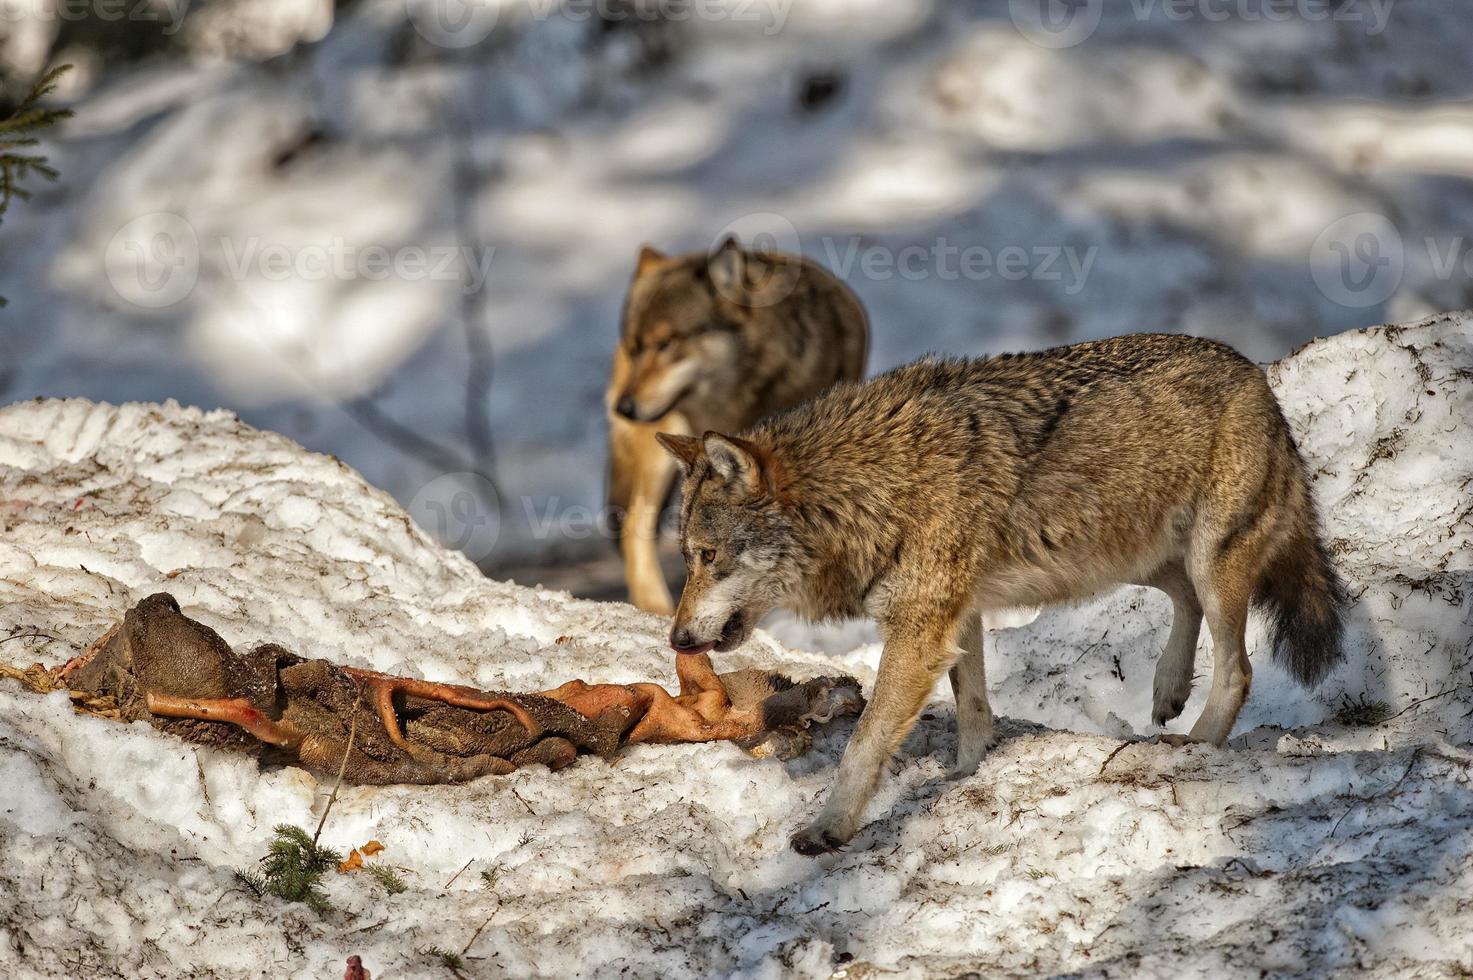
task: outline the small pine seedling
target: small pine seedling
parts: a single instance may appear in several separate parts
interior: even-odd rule
[[[1334,716],[1335,722],[1348,727],[1373,727],[1388,719],[1391,713],[1390,706],[1384,701],[1367,699],[1366,695],[1362,694],[1353,699],[1347,695],[1343,699]]]
[[[450,970],[458,973],[464,966],[464,961],[461,954],[438,946],[431,946],[420,950],[423,955],[440,960],[441,964]]]
[[[320,887],[322,877],[342,861],[342,855],[335,850],[318,845],[310,834],[295,825],[281,824],[274,829],[274,838],[265,857],[261,860],[259,872],[241,870],[236,873],[236,878],[258,896],[271,895],[285,901],[304,903],[320,914],[331,908],[327,895]]]
[[[407,891],[408,887],[402,878],[392,866],[385,864],[365,864],[365,869],[389,895],[396,895]]]

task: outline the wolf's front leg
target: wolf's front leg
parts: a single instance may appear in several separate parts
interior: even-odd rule
[[[619,531],[621,550],[631,602],[640,609],[662,615],[673,612],[673,602],[658,557],[659,520],[664,502],[677,474],[677,465],[655,440],[655,432],[688,433],[688,426],[681,415],[673,413],[657,424],[638,423],[610,414],[610,464],[608,490],[608,505],[623,516]]]
[[[814,855],[843,846],[857,831],[864,808],[874,793],[882,766],[888,761],[913,726],[939,678],[955,658],[954,628],[919,633],[898,628],[891,630],[881,659],[873,693],[842,758],[835,787],[818,819],[792,837],[791,844],[801,854]]]

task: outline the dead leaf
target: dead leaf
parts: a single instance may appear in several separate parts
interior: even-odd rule
[[[385,850],[385,846],[376,840],[371,840],[359,848],[354,848],[346,859],[337,866],[338,873],[345,874],[360,870],[364,867],[363,858],[373,856]]]

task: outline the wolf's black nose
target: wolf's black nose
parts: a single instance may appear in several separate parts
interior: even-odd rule
[[[636,413],[636,406],[632,397],[625,395],[619,399],[616,405],[616,410],[619,415],[629,419],[635,419]]]
[[[670,644],[677,652],[692,649],[698,646],[690,630],[684,627],[673,630],[670,636]]]

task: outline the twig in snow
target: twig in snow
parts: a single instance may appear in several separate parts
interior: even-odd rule
[[[1074,663],[1077,664],[1092,651],[1101,645],[1108,637],[1109,630],[1107,629],[1102,635],[1100,640],[1085,647],[1076,658]]]
[[[466,956],[484,929],[492,920],[499,909],[499,904],[476,930],[470,939],[460,952],[461,957]]]
[[[57,642],[60,638],[38,631],[13,634],[0,639],[0,644],[18,639],[41,638]]]
[[[469,859],[463,867],[443,886],[442,891],[448,889],[469,867],[473,859]]]
[[[538,816],[536,812],[526,800],[518,792],[515,787],[511,787],[511,792],[524,806],[531,815]]]
[[[1102,775],[1111,761],[1126,748],[1135,743],[1132,741],[1125,741],[1110,752],[1102,763],[1098,771],[1098,775]]]
[[[1417,762],[1423,753],[1423,747],[1418,747],[1411,755],[1407,768],[1398,780],[1387,789],[1367,797],[1357,799],[1336,822],[1329,836],[1333,838],[1341,824],[1358,806],[1394,793],[1406,780],[1412,772]]]
[[[313,848],[317,846],[328,816],[336,800],[345,775],[348,762],[354,745],[359,715],[359,708],[362,702],[362,691],[360,687],[353,709],[349,735],[345,749],[339,773],[325,809],[320,819],[312,839]]]
[[[1424,703],[1446,696],[1455,692],[1458,688],[1450,688],[1436,694],[1419,699],[1413,701],[1404,708],[1386,718],[1382,723],[1392,720],[1412,709]]]

